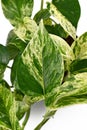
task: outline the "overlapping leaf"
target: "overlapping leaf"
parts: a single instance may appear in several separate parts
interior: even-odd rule
[[[83,73],[72,76],[65,82],[59,87],[55,89],[54,89],[53,93],[49,93],[47,96],[46,105],[52,109],[55,110],[59,107],[63,107],[63,106],[75,104],[82,103],[87,103],[87,83],[86,76],[87,78],[87,73],[85,73],[87,72]]]
[[[17,36],[14,32],[14,30],[11,30],[8,35],[7,40],[7,46],[6,44],[7,47],[8,53],[9,51],[10,59],[14,59],[18,54],[23,52],[27,44],[28,43],[23,42],[20,38],[19,40],[19,36],[18,38]]]
[[[41,10],[35,14],[34,19],[38,25],[40,23],[41,19],[46,19],[50,17],[50,14],[48,9],[43,9]]]
[[[0,65],[0,81],[3,79],[4,75],[5,67],[7,66],[3,65]]]
[[[76,42],[75,40],[71,47],[75,56],[75,60],[71,63],[70,68],[70,72],[74,74],[79,73],[86,72],[87,70],[87,32],[83,34],[83,35],[76,39]]]
[[[20,38],[19,40],[19,36],[18,38],[17,36],[14,32],[14,30],[11,30],[8,35],[7,40],[6,42],[7,46],[14,46],[16,52],[16,50],[18,50],[22,52],[23,52],[27,44],[28,43],[23,42]]]
[[[50,33],[51,38],[56,42],[59,47],[59,51],[60,49],[62,55],[64,59],[64,60],[70,62],[68,61],[73,61],[74,59],[74,54],[71,48],[67,43],[67,42],[60,37],[55,35],[51,35]]]
[[[16,115],[16,103],[14,98],[11,92],[9,92],[11,91],[7,89],[4,85],[5,84],[0,83],[0,128],[8,129],[9,130],[13,130],[11,129],[16,130],[21,130],[21,126],[20,128]]]
[[[48,3],[48,8],[51,14],[52,15],[58,20],[60,24],[69,35],[74,39],[76,39],[76,30],[74,26],[72,24],[60,11],[61,10],[58,10],[56,6],[51,3]]]
[[[0,79],[1,81],[4,75],[4,72],[7,64],[8,64],[10,56],[9,58],[9,54],[8,51],[6,47],[0,44]]]
[[[5,16],[6,16],[6,18],[10,20],[11,24],[16,26],[21,23],[23,23],[24,16],[25,17],[30,17],[32,13],[33,7],[33,0],[19,0],[21,1],[15,0],[1,0],[2,4],[2,8]]]
[[[19,87],[17,79],[17,70],[19,63],[20,55],[18,55],[14,60],[11,70],[11,82],[14,88],[15,87],[17,87],[15,88],[19,90]]]
[[[77,27],[79,18],[80,18],[80,12],[81,14],[80,9],[79,1],[77,0],[72,0],[74,1],[70,0],[52,0],[52,3],[56,6],[57,10],[59,10],[63,16],[65,16],[72,24],[75,28]]]
[[[79,60],[74,60],[70,65],[70,72],[73,74],[82,73],[83,72],[87,72],[87,59],[81,59],[83,60],[77,59]]]
[[[20,88],[22,92],[28,95],[34,95],[32,96],[40,95],[44,94],[45,91],[50,91],[59,84],[61,84],[63,78],[64,70],[63,59],[58,47],[55,41],[52,40],[45,29],[41,23],[40,26],[34,35],[32,39],[29,44],[28,44],[21,57],[19,61],[19,63],[17,71],[17,80]]]
[[[14,31],[21,40],[26,41],[26,40],[29,41],[30,34],[35,27],[34,25],[36,25],[34,21],[30,19],[31,14],[32,16],[33,4],[33,0],[19,0],[21,1],[13,0],[14,1],[8,0],[2,0],[2,8],[5,16],[10,20],[11,24],[15,27]],[[34,24],[33,25],[33,26],[30,25]]]
[[[9,55],[8,51],[6,47],[0,44],[0,64],[6,64],[4,65],[8,64],[9,60]]]
[[[52,34],[59,36],[63,38],[67,38],[68,34],[66,32],[61,26],[60,24],[56,24],[52,25],[45,25],[46,28],[49,33]]]
[[[75,58],[78,59],[87,59],[87,32],[85,32],[85,33],[76,39],[72,45],[73,46],[71,46],[75,55]]]
[[[40,22],[42,18],[44,22],[44,24],[46,28],[49,33],[54,34],[60,36],[64,38],[66,38],[68,34],[66,33],[64,29],[59,25],[61,24],[53,24],[52,18],[51,20],[50,18],[50,14],[48,9],[44,9],[40,11],[34,16],[34,19],[38,25]]]
[[[24,42],[29,42],[32,37],[33,33],[37,30],[37,26],[36,22],[28,17],[26,17],[23,19],[23,23],[18,24],[15,28],[14,31],[17,36]]]

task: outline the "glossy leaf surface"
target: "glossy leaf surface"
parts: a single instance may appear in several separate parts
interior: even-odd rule
[[[61,38],[61,37],[54,35],[50,34],[51,38],[55,41],[58,46],[61,53],[63,57],[64,61],[69,61],[67,62],[71,61],[70,62],[74,60],[74,54],[71,48],[66,41]]]
[[[25,17],[30,17],[32,13],[33,5],[33,0],[18,0],[20,1],[16,0],[1,0],[2,4],[2,8],[5,16],[6,16],[6,18],[10,20],[11,24],[16,26],[21,23],[23,23],[24,16]]]
[[[6,43],[8,48],[9,48],[11,47],[9,46],[14,47],[14,51],[17,51],[15,52],[14,53],[18,52],[18,50],[21,52],[23,52],[27,44],[28,43],[24,42],[18,37],[17,36],[14,32],[14,30],[11,30],[8,35]]]
[[[82,73],[83,72],[87,72],[87,59],[78,60],[80,59],[76,60],[74,60],[70,65],[70,72],[73,74]]]
[[[51,109],[55,110],[59,107],[63,107],[63,106],[75,104],[82,103],[87,103],[87,83],[86,76],[87,78],[87,73],[85,73],[87,72],[83,73],[72,76],[65,82],[59,87],[54,89],[53,93],[50,93],[46,96],[49,98],[47,98],[48,100],[46,101],[46,105]]]
[[[80,12],[81,14],[79,2],[78,0],[72,0],[74,1],[70,0],[52,0],[52,2],[56,7],[62,14],[63,15],[70,21],[75,28],[77,27],[78,21],[80,17]]]
[[[63,38],[66,38],[68,35],[64,29],[62,28],[60,24],[55,24],[53,25],[45,25],[46,28],[49,33],[59,36]]]
[[[41,19],[46,19],[50,17],[50,14],[48,9],[43,9],[41,10],[35,14],[34,18],[33,18],[36,22],[38,25],[40,23]]]
[[[23,23],[17,24],[19,25],[15,27],[14,31],[17,36],[24,42],[27,43],[25,42],[29,42],[33,35],[33,34],[37,29],[37,25],[35,21],[28,17],[26,17],[23,19]]]
[[[5,69],[10,59],[9,53],[7,49],[8,48],[0,44],[0,80],[2,80],[2,77],[3,79]]]
[[[74,39],[76,39],[76,29],[75,28],[69,20],[58,10],[56,6],[51,3],[48,3],[48,8],[52,16],[53,16],[58,20],[60,24],[69,35]]]
[[[34,35],[32,39],[28,45],[27,46],[22,55],[18,66],[17,75],[18,83],[21,90],[22,91],[28,95],[40,95],[44,94],[45,91],[51,91],[53,88],[57,86],[57,84],[61,84],[63,77],[64,70],[63,59],[58,47],[55,41],[53,41],[45,29],[42,23],[41,23],[38,29]],[[22,79],[23,77],[23,81]]]
[[[72,48],[75,55],[75,58],[78,59],[87,59],[87,32],[86,32],[83,34],[74,41],[71,47]]]
[[[9,55],[8,51],[6,47],[0,44],[0,64],[2,64],[6,65],[9,61]]]

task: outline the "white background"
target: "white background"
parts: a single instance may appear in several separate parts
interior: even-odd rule
[[[54,117],[49,120],[44,127],[40,130],[87,130],[87,105],[85,104],[81,105],[81,104],[79,105],[75,105],[67,107],[62,108],[58,110]],[[25,130],[33,130],[37,124],[41,121],[45,112],[45,110],[44,103],[43,102],[35,104],[32,106],[30,118],[26,126]],[[81,17],[79,21],[77,32],[77,33],[79,36],[83,33],[87,31],[87,0],[79,0],[81,7]],[[12,29],[12,27],[7,19],[6,20],[2,12],[1,5],[0,6],[0,43],[4,45],[5,45],[6,40],[8,32]],[[35,1],[35,5],[34,12],[38,11],[40,6],[39,7],[40,1],[41,0],[33,0]],[[8,68],[5,74],[6,75],[5,78],[8,82],[9,83],[10,83],[9,74],[9,70]]]

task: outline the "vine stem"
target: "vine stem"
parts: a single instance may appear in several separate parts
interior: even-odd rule
[[[39,125],[37,125],[37,127],[33,130],[40,130],[42,127],[50,118],[51,117],[55,114],[56,111],[48,111],[45,115],[43,120],[41,121]]]
[[[41,11],[43,8],[44,0],[41,0]]]
[[[25,127],[28,121],[30,114],[30,107],[29,109],[26,113],[25,118],[22,124],[22,130],[24,130]]]

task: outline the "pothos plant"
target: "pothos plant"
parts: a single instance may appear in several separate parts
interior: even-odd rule
[[[9,33],[7,39],[5,47],[0,43],[0,130],[23,130],[29,118],[30,111],[31,105],[42,100],[44,100],[46,108],[46,113],[43,120],[34,130],[40,130],[43,125],[54,115],[58,108],[63,107],[69,105],[81,103],[87,103],[87,43],[87,32],[86,32],[78,38],[76,31],[78,23],[80,16],[80,6],[78,0],[52,0],[52,2],[47,3],[47,7],[43,9],[44,0],[41,0],[41,9],[35,14],[32,19],[32,14],[34,2],[33,0],[1,0],[2,7],[5,17],[9,20],[13,27],[13,28]],[[11,86],[4,80],[3,76],[6,69],[10,60],[14,60],[12,66],[10,67],[11,71],[10,77],[12,85]],[[19,121],[23,118],[24,120],[21,127]]]

